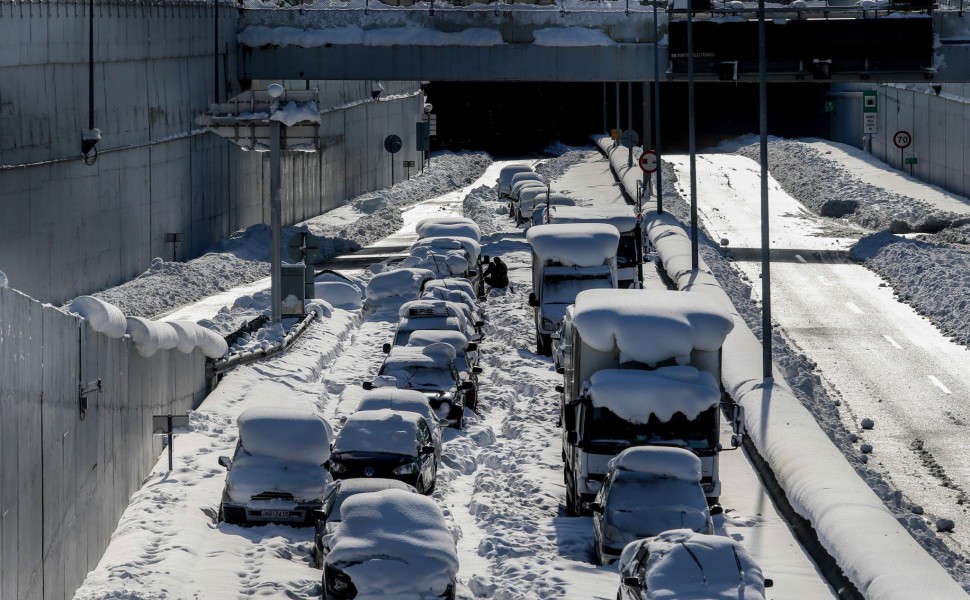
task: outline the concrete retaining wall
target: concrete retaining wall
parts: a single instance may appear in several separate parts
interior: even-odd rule
[[[199,128],[193,121],[218,97],[222,101],[240,90],[235,81],[236,4],[189,3],[171,4],[98,2],[94,9],[94,124],[102,133],[97,162],[89,167],[80,158],[81,130],[88,128],[88,4],[61,2],[22,3],[0,0],[0,186],[0,266],[16,289],[53,304],[120,283],[144,271],[155,256],[172,259],[173,245],[165,242],[166,233],[184,234],[175,257],[182,261],[203,253],[213,242],[249,225],[269,221],[268,156],[244,153],[233,144]],[[392,132],[405,140],[404,150],[397,155],[397,179],[403,179],[400,161],[419,158],[414,148],[414,123],[422,116],[423,98],[415,82],[385,82],[386,94],[375,103],[370,96],[372,82],[302,81],[287,83],[289,87],[319,87],[329,145],[320,154],[286,154],[283,167],[283,217],[285,225],[323,213],[365,189],[371,190],[390,184],[390,163],[381,141]]]
[[[140,487],[144,475],[155,464],[162,449],[160,440],[151,434],[151,415],[181,414],[199,404],[205,395],[205,357],[198,348],[191,355],[165,349],[148,358],[140,357],[130,339],[112,339],[91,330],[85,322],[36,301],[13,290],[0,288],[0,516],[0,598],[15,600],[59,600],[71,598],[89,570],[97,564],[132,493]],[[79,408],[79,385],[102,379],[102,392],[87,395],[88,406],[82,417]]]
[[[835,112],[831,115],[830,139],[864,149],[862,119],[862,89],[875,89],[877,93],[877,132],[871,137],[871,153],[889,165],[912,174],[919,179],[960,195],[970,196],[970,129],[966,125],[970,120],[970,84],[947,83],[939,85],[939,94],[929,85],[836,86],[829,98],[835,102]],[[897,131],[906,131],[912,135],[912,144],[902,151],[894,145],[893,138]],[[905,164],[905,158],[916,158],[917,164],[911,166]]]

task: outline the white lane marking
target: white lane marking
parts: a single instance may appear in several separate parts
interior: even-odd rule
[[[938,387],[946,394],[953,394],[939,379],[932,375],[928,375],[928,377],[934,385]]]
[[[817,278],[819,282],[823,285],[827,286],[831,285],[831,283],[826,277],[822,276],[818,276]]]
[[[808,263],[807,262],[801,255],[797,254],[794,254],[795,258],[800,262],[804,264]]]
[[[858,307],[858,306],[851,302],[846,302],[845,305],[849,310],[858,314],[863,314],[863,310]]]
[[[902,346],[898,344],[895,340],[888,335],[884,335],[883,337],[894,347],[898,349],[902,349]]]

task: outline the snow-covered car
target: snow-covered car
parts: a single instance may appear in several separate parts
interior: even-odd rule
[[[273,522],[311,524],[313,511],[321,506],[326,488],[332,479],[325,465],[330,455],[331,428],[319,415],[307,409],[276,407],[256,407],[245,410],[238,418],[239,437],[233,458],[219,457],[219,462],[228,472],[219,511],[220,521],[236,524]]]
[[[473,386],[472,382],[461,378],[455,364],[456,352],[452,346],[441,342],[423,347],[413,347],[395,346],[391,348],[381,367],[376,382],[364,382],[364,389],[370,389],[385,385],[392,385],[397,388],[417,390],[426,395],[441,420],[454,427],[460,427],[466,402],[465,397],[466,391]]]
[[[534,172],[531,166],[524,164],[513,164],[503,167],[500,171],[499,176],[496,181],[497,185],[497,196],[500,201],[509,195],[511,191],[512,178],[519,173],[530,173]]]
[[[430,287],[426,286],[425,292],[420,299],[427,299],[442,300],[462,304],[468,307],[468,314],[474,322],[482,321],[483,317],[478,303],[475,298],[466,293],[463,289],[453,288],[449,288],[440,286]]]
[[[481,239],[481,231],[477,223],[471,219],[464,217],[453,216],[451,217],[434,217],[423,219],[416,224],[415,229],[419,239],[434,237],[463,237],[473,239],[477,244]]]
[[[442,269],[433,269],[441,276],[449,277],[451,276],[467,278],[475,288],[481,291],[480,279],[482,267],[480,243],[474,238],[466,236],[452,235],[440,235],[421,238],[412,244],[408,253],[413,257],[417,257],[424,262],[440,257],[447,257],[456,255],[466,260],[468,266],[462,271],[456,271],[452,269],[450,273],[439,272]]]
[[[550,205],[554,207],[561,206],[576,206],[576,200],[560,193],[553,193],[546,197],[541,197],[543,201],[534,205],[529,221],[531,225],[535,225],[549,223],[547,212]]]
[[[423,289],[424,293],[430,292],[437,288],[452,289],[456,289],[464,292],[473,299],[479,298],[474,288],[468,280],[463,278],[442,278],[433,280],[427,282]]]
[[[386,478],[354,478],[337,480],[332,483],[328,487],[324,498],[322,507],[314,512],[314,541],[313,558],[315,568],[321,569],[324,559],[329,550],[324,544],[324,537],[334,532],[342,520],[341,508],[345,500],[357,494],[381,491],[388,489],[398,489],[417,494],[416,488],[399,480]]]
[[[623,549],[619,564],[621,579],[617,600],[651,600],[661,598],[683,600],[710,600],[716,598],[725,598],[749,600],[765,600],[765,588],[771,587],[773,582],[765,578],[759,566],[740,543],[728,537],[697,533],[688,529],[678,529],[665,532],[655,537],[632,542]]]
[[[404,345],[411,332],[423,329],[441,329],[458,331],[464,334],[471,341],[479,341],[481,337],[481,328],[483,324],[480,320],[472,320],[478,315],[473,315],[465,304],[425,298],[402,304],[399,309],[399,321],[395,331],[393,345]]]
[[[599,564],[606,565],[618,559],[624,547],[632,541],[657,535],[671,529],[689,529],[695,532],[709,534],[713,533],[713,523],[705,494],[701,486],[701,460],[689,450],[673,447],[633,447],[625,450],[610,460],[603,484],[594,501],[585,508],[592,509],[596,554]]]
[[[351,496],[341,507],[342,522],[335,532],[325,537],[324,544],[330,549],[323,564],[323,600],[341,600],[353,598],[424,599],[455,599],[459,564],[454,537],[448,528],[441,508],[430,498],[395,489]]]
[[[517,181],[513,186],[508,199],[509,216],[515,219],[517,216],[518,206],[523,192],[534,189],[545,191],[548,187],[545,181],[536,176]]]
[[[350,415],[336,437],[327,466],[335,479],[382,477],[396,479],[413,486],[421,493],[428,494],[433,492],[436,482],[438,450],[424,417],[416,413],[383,409],[368,411],[359,411]]]
[[[387,306],[397,307],[402,303],[419,298],[425,285],[425,284],[435,278],[435,273],[427,269],[415,268],[398,268],[375,274],[367,283],[365,309],[374,310]]]
[[[441,422],[426,396],[417,390],[405,390],[392,387],[382,387],[364,391],[356,410],[361,411],[385,409],[416,413],[424,417],[432,436],[436,451],[436,458],[440,460],[442,443]]]
[[[444,330],[416,330],[410,334],[405,345],[409,347],[426,347],[433,344],[442,343],[450,345],[456,352],[455,365],[459,372],[459,376],[462,380],[471,382],[472,386],[466,386],[464,399],[466,407],[474,411],[477,407],[478,374],[482,373],[482,368],[477,365],[479,354],[477,350],[477,343],[468,341],[466,336],[459,332]],[[385,345],[384,352],[390,352],[390,345]]]

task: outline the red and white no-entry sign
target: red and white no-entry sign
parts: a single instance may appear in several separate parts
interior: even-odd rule
[[[657,169],[657,156],[655,151],[651,150],[646,150],[639,156],[639,167],[646,173],[654,173]]]

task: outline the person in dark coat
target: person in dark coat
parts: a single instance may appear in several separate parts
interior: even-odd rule
[[[483,280],[490,288],[504,288],[509,286],[508,269],[506,264],[499,258],[495,257],[487,266],[483,274]]]

